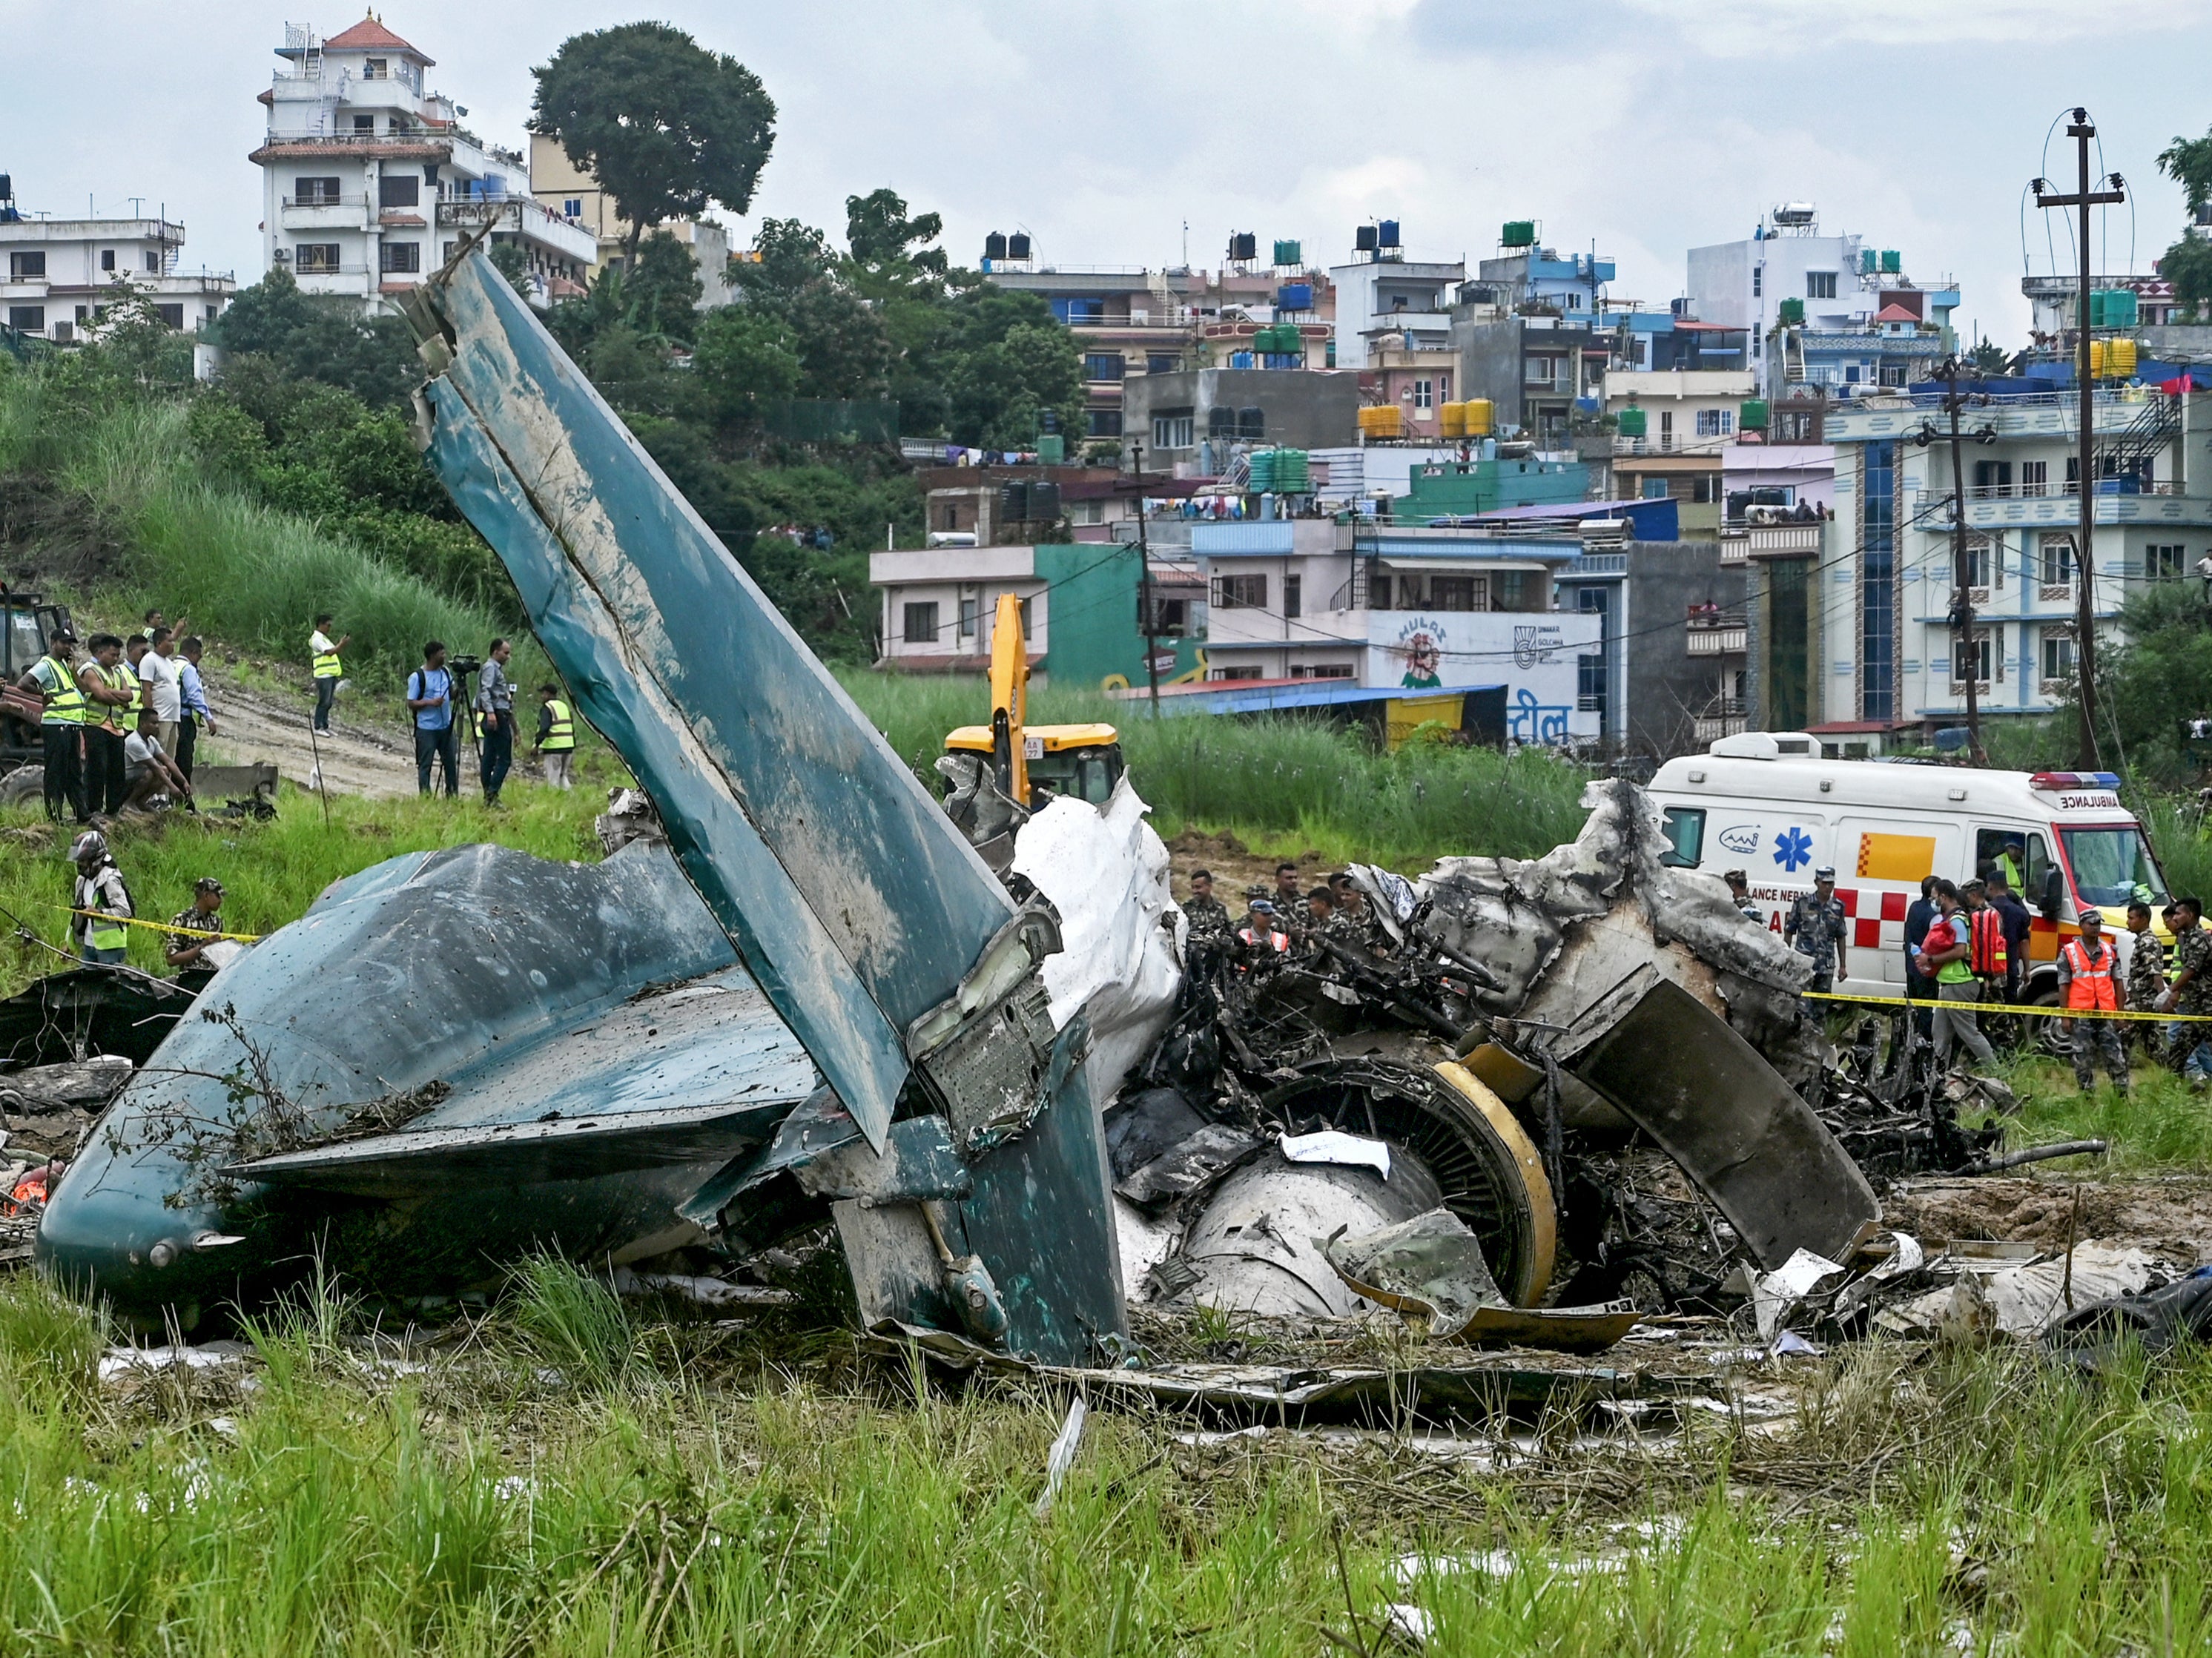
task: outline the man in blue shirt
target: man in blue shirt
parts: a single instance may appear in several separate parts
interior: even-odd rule
[[[175,753],[171,756],[179,771],[189,780],[193,769],[198,728],[204,723],[211,736],[216,733],[216,720],[207,698],[199,665],[204,651],[204,642],[198,635],[183,640],[179,645],[178,666],[181,713]]]
[[[445,665],[446,646],[434,639],[424,646],[422,665],[409,675],[405,701],[414,718],[415,750],[418,773],[418,793],[430,794],[433,756],[442,761],[446,794],[450,798],[459,794],[458,743],[453,723],[453,677]]]

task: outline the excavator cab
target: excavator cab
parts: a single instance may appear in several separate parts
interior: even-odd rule
[[[0,780],[24,771],[13,784],[0,780],[0,801],[32,798],[42,785],[43,739],[40,730],[43,709],[40,697],[17,688],[16,682],[44,655],[54,634],[71,628],[68,609],[46,602],[39,593],[11,592],[0,582]]]
[[[947,759],[970,755],[982,757],[998,793],[1025,812],[1039,810],[1053,798],[1068,795],[1103,809],[1125,769],[1117,730],[1109,724],[1029,726],[1025,720],[1028,665],[1019,598],[1010,592],[1000,596],[995,616],[991,666],[992,723],[957,728],[945,739]]]

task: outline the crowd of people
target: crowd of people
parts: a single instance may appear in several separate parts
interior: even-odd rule
[[[432,794],[434,768],[441,771],[443,791],[449,797],[459,794],[459,738],[454,711],[464,704],[472,721],[481,792],[486,805],[496,807],[513,763],[515,726],[515,688],[506,670],[514,653],[510,641],[495,637],[482,659],[464,665],[450,662],[445,642],[434,640],[425,643],[422,664],[407,677],[404,701],[411,715],[419,794]],[[572,787],[575,733],[574,713],[554,683],[538,687],[538,713],[533,749],[547,783],[563,791]],[[472,699],[468,696],[465,682],[472,671],[478,683]]]
[[[1325,883],[1303,891],[1297,865],[1285,861],[1277,866],[1273,889],[1257,884],[1245,889],[1246,913],[1241,921],[1233,921],[1228,907],[1214,896],[1212,874],[1204,868],[1193,870],[1187,878],[1190,896],[1182,905],[1193,940],[1217,940],[1242,957],[1312,958],[1328,955],[1330,943],[1345,949],[1363,949],[1373,943],[1377,927],[1365,896],[1346,871],[1331,873]]]
[[[168,805],[193,808],[192,776],[198,733],[216,734],[216,723],[200,667],[204,643],[189,633],[184,618],[173,629],[155,608],[144,612],[142,629],[128,636],[96,633],[81,644],[70,630],[57,630],[44,653],[16,682],[40,699],[45,806],[49,819],[86,826],[123,811]]]

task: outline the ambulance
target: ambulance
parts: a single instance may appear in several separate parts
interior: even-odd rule
[[[1753,732],[1715,741],[1705,754],[1667,761],[1647,787],[1650,804],[1669,846],[1666,863],[1718,875],[1739,868],[1747,874],[1752,898],[1778,935],[1793,900],[1812,890],[1814,871],[1832,865],[1849,925],[1834,990],[1842,994],[1892,998],[1904,993],[1904,923],[1928,874],[1962,884],[2010,858],[2032,919],[2023,998],[2030,1002],[2057,1000],[2056,957],[2085,908],[2098,908],[2125,964],[2131,940],[2125,930],[2125,906],[2136,899],[2150,903],[2161,939],[2167,887],[2141,824],[2121,805],[2115,774],[1996,771],[1905,762],[1825,759],[1814,736]]]

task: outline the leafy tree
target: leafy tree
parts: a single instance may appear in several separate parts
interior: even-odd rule
[[[2161,277],[2173,284],[2176,299],[2201,319],[2212,301],[2212,240],[2185,231],[2184,235],[2166,252],[2156,266]]]
[[[2161,171],[2183,186],[2188,210],[2192,217],[2212,201],[2212,131],[2203,137],[2191,140],[2178,136],[2155,159]]]
[[[750,305],[717,307],[700,320],[691,368],[706,410],[724,427],[742,425],[757,418],[763,403],[794,396],[805,370],[786,322],[781,318]]]
[[[897,266],[944,278],[948,271],[948,258],[943,249],[926,246],[942,234],[942,216],[933,212],[908,216],[907,202],[886,186],[863,197],[847,197],[848,255],[863,270],[877,270]]]
[[[757,76],[734,58],[710,52],[667,23],[635,22],[570,37],[535,75],[538,84],[530,129],[556,139],[574,164],[592,173],[630,225],[627,262],[635,262],[641,235],[672,218],[700,216],[716,201],[740,214],[747,210],[773,143],[775,106]]]
[[[2008,372],[2012,357],[2000,346],[1985,337],[1978,341],[1968,355],[1967,361],[1977,373],[1984,375],[2002,375]]]
[[[641,333],[627,323],[617,323],[598,332],[582,361],[588,376],[608,402],[622,411],[672,418],[691,412],[695,398],[690,383],[672,363],[665,343]]]
[[[212,328],[210,337],[228,353],[260,355],[271,359],[289,378],[343,387],[372,406],[402,406],[422,375],[406,325],[397,315],[364,316],[356,302],[304,294],[289,270],[279,265],[257,283],[240,291]]]
[[[687,343],[693,338],[698,304],[703,291],[692,249],[663,229],[646,238],[638,249],[634,267],[623,283],[629,323],[641,332]]]
[[[2131,592],[2123,604],[2120,625],[2128,643],[2100,649],[2102,710],[2117,727],[2130,773],[2139,776],[2163,774],[2178,782],[2192,768],[2184,756],[2181,722],[2212,706],[2212,629],[2208,629],[2197,582],[2191,581],[2155,583]]]
[[[531,278],[528,258],[519,242],[513,240],[495,240],[490,246],[488,256],[492,265],[517,293],[527,299],[530,290]]]
[[[824,398],[866,398],[882,395],[890,372],[892,351],[883,317],[852,284],[848,271],[820,231],[792,219],[763,221],[756,244],[757,260],[733,262],[731,271],[745,304],[781,322],[795,348],[802,369],[800,393]]]

